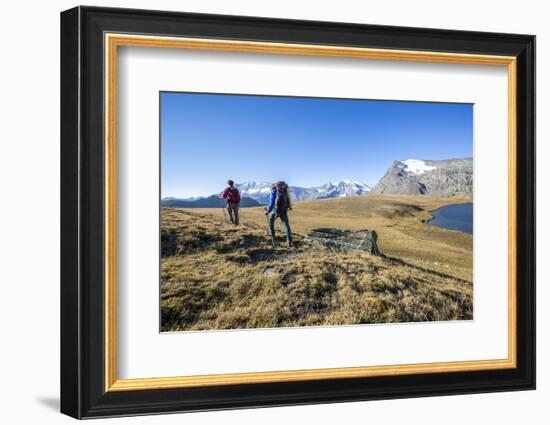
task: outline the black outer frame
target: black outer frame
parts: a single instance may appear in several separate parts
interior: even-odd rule
[[[110,8],[78,7],[61,13],[61,412],[76,418],[82,418],[285,405],[290,405],[535,389],[535,36],[349,24]],[[517,238],[517,368],[506,370],[342,379],[298,382],[254,384],[197,388],[116,392],[104,392],[104,160],[104,69],[104,50],[103,37],[105,32],[112,32],[344,46],[517,56]]]

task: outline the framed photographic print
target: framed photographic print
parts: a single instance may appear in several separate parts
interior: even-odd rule
[[[531,389],[535,388],[535,269],[534,36],[120,9],[78,7],[61,13],[61,159],[62,165],[61,412],[81,418]]]

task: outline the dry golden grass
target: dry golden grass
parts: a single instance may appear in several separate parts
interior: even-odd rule
[[[452,198],[440,198],[421,196],[383,195],[368,195],[353,197],[308,201],[295,203],[289,215],[293,231],[305,235],[311,229],[321,227],[330,227],[352,229],[374,229],[379,234],[378,242],[382,253],[428,269],[452,275],[465,280],[472,281],[472,236],[462,232],[446,230],[422,223],[431,218],[430,211],[449,204],[471,202],[471,198],[460,197]],[[266,221],[262,207],[240,209],[241,222],[248,224],[254,223],[266,227]],[[193,212],[223,218],[222,211],[218,209],[192,209]]]
[[[429,217],[428,211],[449,202],[464,202],[464,199],[445,200],[422,197],[367,196],[363,197],[296,203],[290,217],[296,240],[294,248],[284,248],[282,235],[276,248],[271,247],[262,208],[241,209],[243,224],[237,227],[226,224],[220,209],[190,210],[163,208],[161,212],[162,246],[161,273],[161,318],[163,331],[253,328],[472,319],[471,237],[458,232],[452,232],[426,225],[420,221]],[[380,247],[385,256],[377,257],[361,252],[339,253],[327,251],[304,240],[305,232],[313,227],[368,228],[378,231]]]

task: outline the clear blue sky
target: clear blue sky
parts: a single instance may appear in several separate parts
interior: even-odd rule
[[[376,184],[394,160],[419,159],[447,159],[473,156],[473,105],[412,102],[261,96],[201,94],[162,92],[160,96],[161,112],[161,197],[183,197],[204,196],[221,192],[228,177],[237,182],[286,180],[290,185],[309,187],[340,180],[357,180],[372,185]]]

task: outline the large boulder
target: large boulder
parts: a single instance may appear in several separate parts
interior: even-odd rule
[[[367,252],[374,255],[381,255],[377,245],[377,233],[373,230],[360,230],[356,231],[343,229],[327,228],[318,228],[310,231],[306,238],[309,242],[317,243],[322,245],[330,250],[343,252],[358,251]]]

